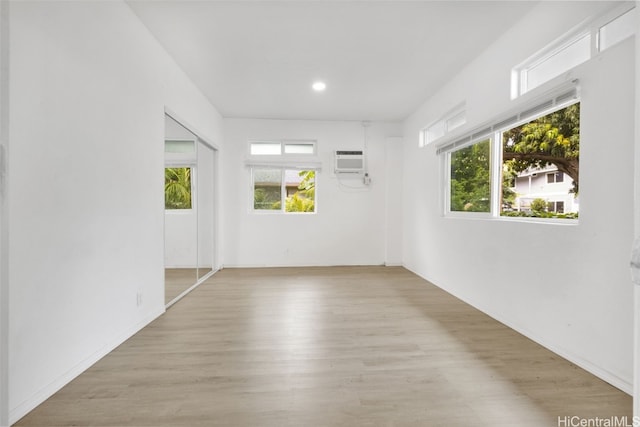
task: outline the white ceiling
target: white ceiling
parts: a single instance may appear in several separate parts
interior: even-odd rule
[[[224,117],[335,120],[381,120],[392,121],[404,119],[451,77],[532,8],[535,2],[521,1],[274,1],[267,0],[257,1],[151,1],[131,0],[127,3]],[[325,93],[314,93],[310,86],[316,78],[328,83]]]

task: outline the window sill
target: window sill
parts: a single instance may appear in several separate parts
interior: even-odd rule
[[[446,219],[461,220],[481,220],[503,222],[528,223],[531,224],[541,224],[565,226],[575,226],[579,225],[579,219],[546,218],[524,217],[516,217],[494,216],[489,214],[477,213],[463,213],[457,214],[453,213],[449,213],[442,216]]]

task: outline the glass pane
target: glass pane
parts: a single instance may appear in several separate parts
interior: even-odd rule
[[[195,150],[195,142],[186,140],[165,140],[165,153],[193,153]]]
[[[254,210],[281,210],[281,205],[282,171],[279,169],[253,169],[254,195]]]
[[[214,227],[215,207],[214,205],[215,197],[214,177],[215,153],[212,148],[201,142],[198,143],[197,163],[197,172],[196,176],[197,182],[196,188],[197,210],[197,238],[198,246],[197,253],[198,261],[197,268],[198,278],[201,278],[213,270],[214,262]]]
[[[505,216],[532,217],[559,217],[556,212],[563,213],[562,218],[578,218],[578,205],[577,201],[579,173],[580,125],[580,104],[577,103],[503,132],[503,161],[502,170],[503,176],[501,198],[501,214]],[[549,202],[564,198],[561,212]],[[511,188],[505,183],[515,181],[515,187]]]
[[[251,143],[250,148],[250,155],[278,155],[282,154],[281,151],[281,145],[278,141],[277,143],[260,142],[258,143]]]
[[[447,120],[447,131],[449,132],[460,126],[464,125],[466,122],[466,112],[462,111],[453,116]]]
[[[297,170],[285,170],[285,186],[287,193],[285,208],[285,212],[315,212],[315,178],[316,172],[312,170],[301,171]]]
[[[599,33],[600,40],[599,49],[602,51],[612,46],[634,34],[636,29],[635,9],[633,9],[600,28]]]
[[[191,194],[192,190],[191,179],[191,168],[187,167],[179,167],[175,168],[165,168],[165,209],[192,209],[192,199]]]
[[[526,71],[526,88],[524,92],[528,91],[540,85],[582,63],[590,58],[590,41],[591,39],[590,34],[586,34],[574,42],[555,53],[553,55],[530,67]]]
[[[445,123],[442,119],[432,125],[426,129],[426,143],[428,144],[443,136],[445,133]]]
[[[284,148],[284,152],[287,154],[305,154],[314,155],[314,144],[309,142],[310,143],[285,143]]]
[[[488,139],[454,152],[450,156],[451,164],[450,211],[456,211],[479,212],[490,212],[490,139]]]

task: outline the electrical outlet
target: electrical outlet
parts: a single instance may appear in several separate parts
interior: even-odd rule
[[[137,307],[140,307],[142,304],[142,293],[140,292],[139,291],[136,295],[136,299]]]

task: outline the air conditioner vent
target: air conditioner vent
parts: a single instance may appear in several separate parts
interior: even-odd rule
[[[344,150],[337,150],[335,153],[335,167],[334,169],[336,174],[360,174],[364,173],[364,158],[363,151],[358,151],[352,150],[348,151]]]

